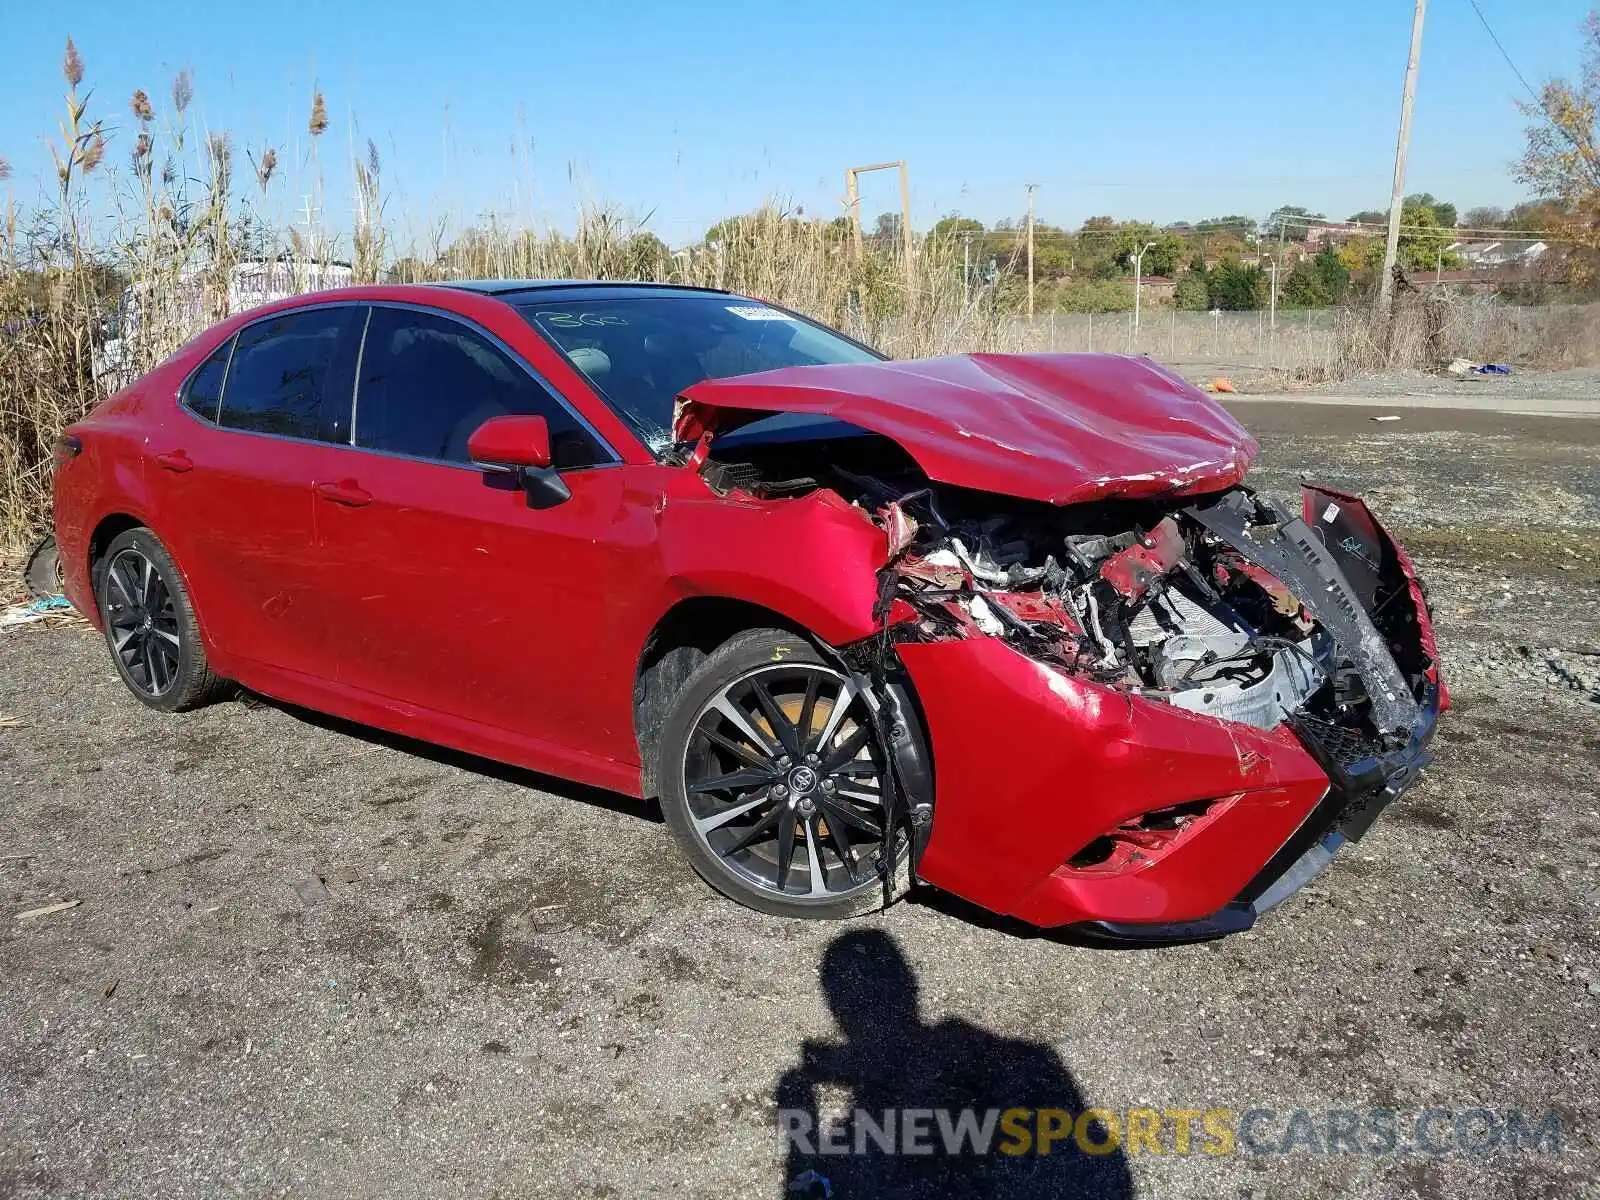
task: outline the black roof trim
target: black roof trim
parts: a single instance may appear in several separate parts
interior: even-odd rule
[[[566,279],[544,280],[485,280],[444,281],[436,285],[493,296],[502,296],[517,293],[584,289],[591,290],[672,291],[705,294],[725,295],[732,294],[722,289],[675,284],[619,280],[588,280]]]

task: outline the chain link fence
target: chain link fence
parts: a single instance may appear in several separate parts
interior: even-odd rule
[[[1256,366],[1282,368],[1332,358],[1339,343],[1343,310],[1313,310],[1279,313],[1275,319],[1265,310],[1236,312],[1200,312],[1157,309],[1143,311],[1136,325],[1133,313],[1049,314],[1035,317],[1036,336],[1051,349],[1066,351],[1096,351],[1149,355],[1158,359],[1179,361],[1195,359],[1233,361]]]
[[[1280,373],[1289,378],[1318,381],[1385,368],[1431,368],[1456,358],[1556,368],[1600,364],[1600,304],[1517,306],[1486,296],[1450,296],[1432,293],[1399,302],[1392,331],[1384,332],[1373,312],[1364,308],[1305,310],[1210,312],[1145,309],[1136,323],[1133,313],[1055,314],[1007,318],[1008,342],[1034,350],[1144,354],[1172,364],[1205,364]]]

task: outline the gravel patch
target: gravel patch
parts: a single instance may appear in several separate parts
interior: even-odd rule
[[[0,639],[0,828],[0,1196],[786,1196],[795,1167],[776,1141],[775,1105],[811,1080],[825,1109],[856,1091],[906,1106],[960,1094],[1028,1103],[1109,1108],[1556,1110],[1565,1130],[1560,1154],[1119,1154],[1057,1160],[990,1193],[1170,1196],[1576,1197],[1594,1194],[1600,1078],[1600,734],[1593,616],[1600,589],[1580,572],[1505,557],[1527,548],[1481,535],[1533,519],[1584,547],[1597,530],[1592,447],[1540,425],[1489,442],[1432,414],[1443,440],[1352,439],[1360,416],[1335,409],[1290,414],[1259,404],[1263,486],[1288,491],[1303,473],[1379,488],[1409,526],[1435,533],[1426,570],[1454,699],[1425,778],[1322,876],[1246,934],[1211,944],[1120,952],[1032,934],[929,896],[841,926],[766,919],[723,902],[681,868],[654,813],[634,802],[275,707],[227,703],[175,718],[143,710],[118,683],[98,639],[82,628],[25,627]],[[837,1169],[835,1197],[884,1195]],[[964,1194],[921,1180],[904,1194]],[[78,906],[19,921],[17,914],[75,900]],[[1572,500],[1528,500],[1541,487]]]

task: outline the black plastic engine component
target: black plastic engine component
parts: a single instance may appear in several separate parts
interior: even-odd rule
[[[1359,673],[1366,687],[1376,727],[1387,733],[1406,733],[1416,725],[1421,708],[1373,621],[1333,556],[1300,518],[1289,516],[1243,489],[1236,489],[1205,505],[1190,506],[1185,512],[1251,562],[1280,579],[1330,634]]]

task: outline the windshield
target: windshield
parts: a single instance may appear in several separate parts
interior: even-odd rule
[[[674,400],[683,390],[701,381],[794,366],[879,361],[878,355],[825,328],[765,304],[728,295],[670,294],[634,298],[567,300],[558,294],[543,302],[518,304],[521,314],[568,358],[653,451],[670,444]]]

